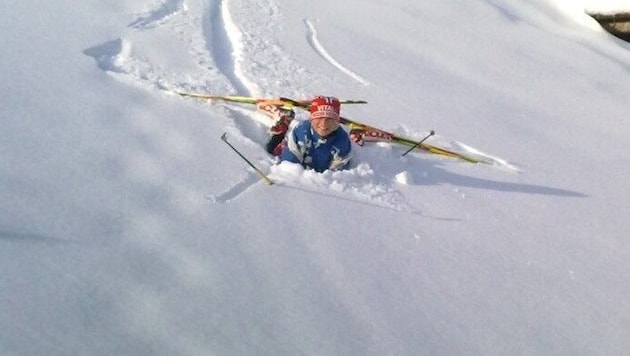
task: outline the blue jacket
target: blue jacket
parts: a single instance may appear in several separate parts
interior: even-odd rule
[[[322,172],[328,169],[333,170],[338,170],[347,168],[352,157],[351,144],[348,134],[341,126],[326,138],[322,138],[312,129],[310,120],[299,122],[290,129],[286,136],[286,143],[280,156],[281,160],[301,164],[306,168],[313,169],[318,172]]]

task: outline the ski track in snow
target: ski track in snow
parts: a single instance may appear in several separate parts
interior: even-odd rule
[[[204,43],[203,37],[198,38],[201,34],[195,31],[195,25],[198,21],[188,10],[186,3],[182,0],[171,0],[161,4],[158,8],[142,14],[135,20],[128,25],[132,32],[121,37],[103,43],[84,50],[84,54],[94,58],[98,67],[120,81],[130,85],[143,87],[149,90],[165,90],[169,91],[175,88],[185,88],[190,87],[190,83],[208,81],[216,77],[218,71],[209,60],[205,46],[197,44]],[[191,75],[178,76],[167,68],[162,68],[152,62],[150,58],[143,57],[133,52],[137,38],[135,34],[162,28],[168,24],[186,48],[191,60],[198,64],[199,70]]]
[[[204,25],[204,29],[208,50],[213,57],[218,68],[221,72],[230,82],[235,90],[235,94],[249,96],[259,95],[260,89],[244,75],[240,64],[243,59],[243,49],[242,34],[232,19],[230,14],[227,0],[216,0],[210,7],[207,18]]]
[[[133,33],[126,38],[119,38],[85,50],[85,54],[94,58],[99,68],[126,84],[144,87],[150,90],[191,90],[224,92],[233,91],[232,94],[255,95],[259,92],[257,85],[249,80],[240,67],[244,60],[242,34],[232,19],[229,10],[227,0],[215,0],[206,5],[201,18],[197,18],[191,13],[183,0],[169,0],[153,10],[143,14],[128,26],[134,31],[150,31],[162,26],[169,26],[185,46],[186,53],[192,61],[198,65],[199,70],[191,74],[189,80],[165,68],[160,68],[153,64],[150,58],[143,58],[133,52],[134,44]],[[227,107],[229,116],[235,120],[244,136],[255,137],[255,132],[260,131],[260,126],[251,119],[255,114],[245,113],[240,110]],[[224,89],[217,85],[217,76],[221,76],[227,81]],[[205,77],[205,83],[213,83],[212,87],[207,89],[207,84],[202,84]]]
[[[153,89],[168,90],[169,85],[166,79],[168,77],[163,75],[163,71],[153,65],[145,59],[135,57],[132,55],[133,49],[133,42],[121,37],[90,48],[84,51],[85,54],[95,59],[99,68],[116,78],[118,80],[129,85],[143,87],[149,89]]]
[[[158,8],[143,14],[127,26],[137,29],[148,29],[157,26],[169,17],[178,13],[178,12],[187,10],[184,0],[167,0],[161,4]]]
[[[324,59],[343,73],[347,75],[365,86],[369,86],[369,82],[361,76],[346,67],[341,64],[331,56],[322,44],[319,42],[317,30],[311,21],[306,18],[304,21],[308,29],[308,41],[312,48]]]
[[[200,66],[198,72],[188,74],[189,78],[179,76],[165,68],[160,68],[152,63],[150,58],[144,58],[133,54],[134,41],[133,34],[108,41],[85,50],[84,54],[92,57],[96,60],[98,67],[120,80],[131,85],[138,85],[151,89],[168,90],[207,90],[205,83],[213,82],[212,90],[233,91],[229,94],[248,95],[257,95],[260,91],[257,85],[248,79],[244,73],[241,64],[244,60],[242,34],[231,17],[227,0],[215,0],[209,3],[203,13],[200,30],[198,26],[199,20],[189,12],[184,0],[170,0],[163,3],[157,8],[141,15],[128,26],[134,31],[143,31],[154,30],[160,26],[169,25],[185,46],[189,57]],[[223,76],[232,88],[217,89],[216,80],[217,75]]]

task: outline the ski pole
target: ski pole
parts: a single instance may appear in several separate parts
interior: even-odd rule
[[[403,153],[401,157],[406,155],[414,149],[418,147],[426,140],[430,137],[434,135],[435,133],[432,129],[429,134],[420,141],[419,142],[415,144],[405,152]]]
[[[233,150],[250,166],[265,180],[268,185],[272,185],[273,181],[263,172],[258,168],[242,154],[229,142],[228,142],[226,133],[224,132],[221,138],[229,147]]]

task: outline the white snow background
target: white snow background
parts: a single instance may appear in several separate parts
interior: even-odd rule
[[[64,0],[55,2],[3,0],[0,9],[0,355],[623,355],[630,351],[630,46],[603,31],[583,10],[628,10],[627,1],[491,0],[320,0],[149,0],[126,2],[107,0]],[[351,171],[318,174],[287,164],[276,165],[263,149],[267,131],[252,108],[180,98],[175,91],[306,98],[318,94],[367,100],[370,104],[342,107],[343,115],[419,140],[433,129],[432,144],[493,157],[495,165],[474,164],[419,152],[400,157],[405,148],[386,144],[358,147]],[[278,183],[269,187],[220,138],[221,133]]]

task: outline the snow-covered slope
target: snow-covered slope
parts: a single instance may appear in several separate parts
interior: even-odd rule
[[[11,0],[2,3],[0,70],[0,269],[0,354],[15,355],[401,354],[558,354],[621,355],[630,347],[630,279],[626,271],[630,254],[629,229],[630,125],[628,113],[630,46],[603,32],[583,10],[625,10],[624,4],[544,0],[416,1],[163,0],[128,3],[87,0],[45,4]],[[225,94],[307,97],[318,93],[368,101],[369,105],[343,106],[342,114],[417,140],[435,129],[433,144],[495,158],[496,165],[477,165],[419,152],[400,158],[404,148],[390,145],[355,146],[356,160],[351,171],[317,174],[286,164],[277,165],[264,151],[265,128],[252,108],[180,98],[176,90]],[[222,134],[280,184],[268,186],[218,138]]]

